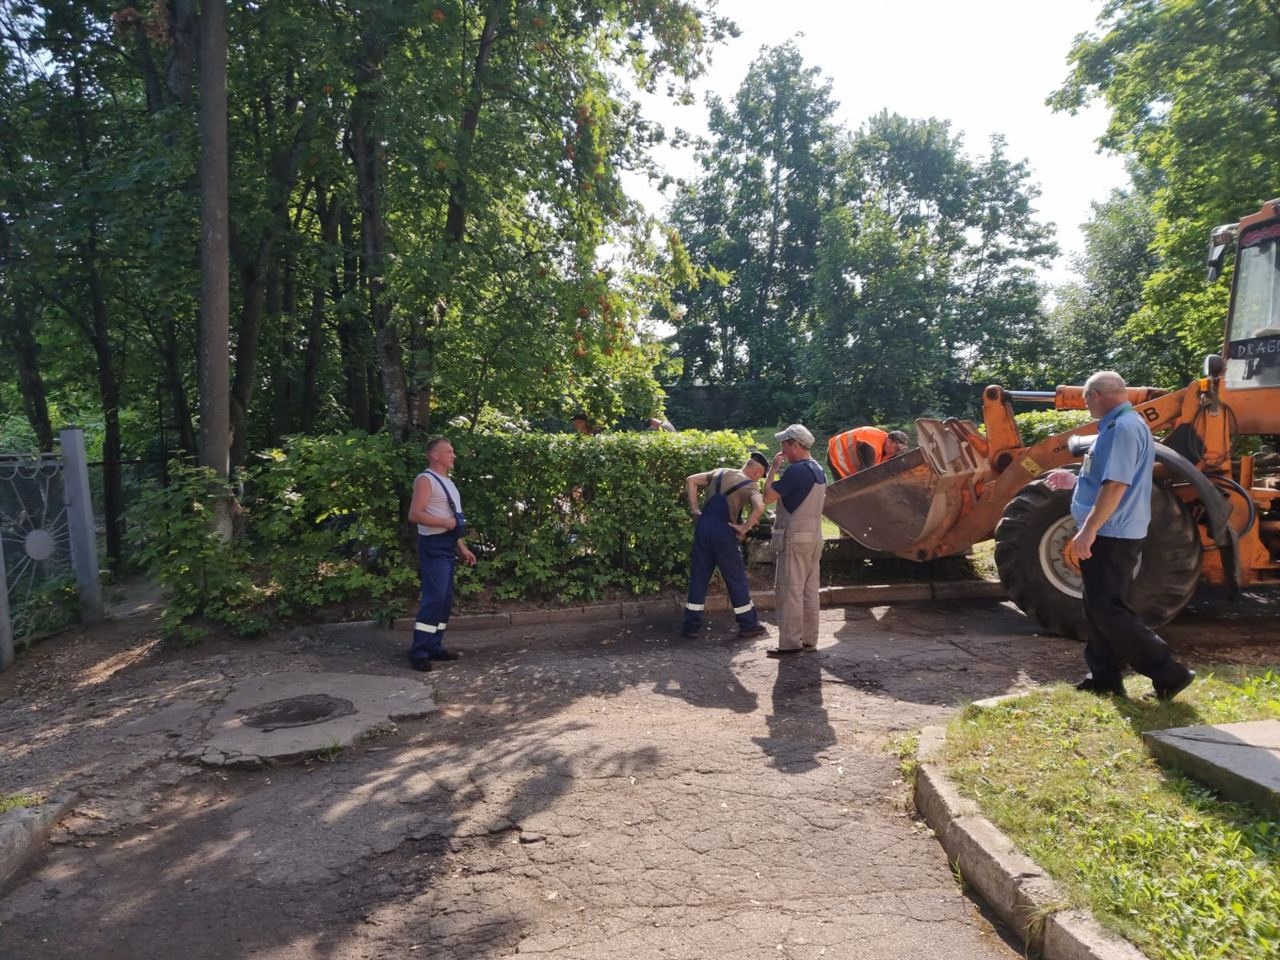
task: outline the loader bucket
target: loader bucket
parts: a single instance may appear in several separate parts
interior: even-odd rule
[[[976,434],[972,425],[958,420],[921,419],[916,422],[920,447],[831,485],[826,492],[824,514],[841,528],[868,548],[912,559],[924,559],[933,545],[956,523],[973,499],[973,485],[990,473],[985,457],[967,438]]]

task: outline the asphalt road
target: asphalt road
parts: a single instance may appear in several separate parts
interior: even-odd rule
[[[0,680],[1,793],[19,786],[77,785],[86,797],[36,868],[0,901],[0,956],[24,958],[182,958],[555,958],[559,960],[830,958],[1011,960],[1022,955],[959,888],[936,841],[911,814],[893,746],[905,732],[946,720],[963,702],[1079,675],[1080,646],[1034,633],[1030,622],[1005,604],[969,603],[824,610],[820,650],[777,663],[762,656],[771,641],[737,642],[724,615],[702,641],[679,640],[674,622],[563,626],[455,636],[464,659],[421,678],[435,687],[440,712],[326,761],[254,771],[208,771],[173,760],[173,737],[155,717],[222,696],[239,678],[281,672],[400,673],[404,637],[369,629],[309,630],[275,640],[168,652],[135,631],[45,643]],[[1260,626],[1247,619],[1206,627],[1194,618],[1170,635],[1216,649],[1276,635],[1271,614]]]

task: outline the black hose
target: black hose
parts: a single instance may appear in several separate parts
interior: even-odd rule
[[[1238,482],[1232,478],[1221,474],[1209,474],[1208,477],[1210,481],[1220,488],[1229,487],[1231,491],[1238,493],[1244,500],[1248,507],[1249,511],[1248,519],[1243,530],[1239,531],[1238,536],[1243,537],[1247,535],[1257,521],[1257,506],[1248,491]]]

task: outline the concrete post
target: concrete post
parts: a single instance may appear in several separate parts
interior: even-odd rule
[[[83,431],[78,427],[60,429],[59,434],[63,460],[63,476],[67,507],[72,561],[77,581],[81,603],[81,622],[88,624],[101,622],[103,618],[103,602],[97,556],[96,534],[92,506]]]
[[[3,551],[0,548],[0,672],[12,665],[14,658],[14,644],[7,590],[7,581]]]

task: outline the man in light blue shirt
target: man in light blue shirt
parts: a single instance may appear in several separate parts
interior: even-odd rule
[[[1189,685],[1196,674],[1173,658],[1166,643],[1128,606],[1129,590],[1149,524],[1154,445],[1148,426],[1128,402],[1125,380],[1110,370],[1093,374],[1085,384],[1084,399],[1091,415],[1098,420],[1098,436],[1077,477],[1067,471],[1051,471],[1044,480],[1051,489],[1074,489],[1071,511],[1079,529],[1066,550],[1079,562],[1083,583],[1083,603],[1090,630],[1084,654],[1090,672],[1076,687],[1091,693],[1125,695],[1121,674],[1127,665],[1152,679],[1157,698],[1168,701]]]

